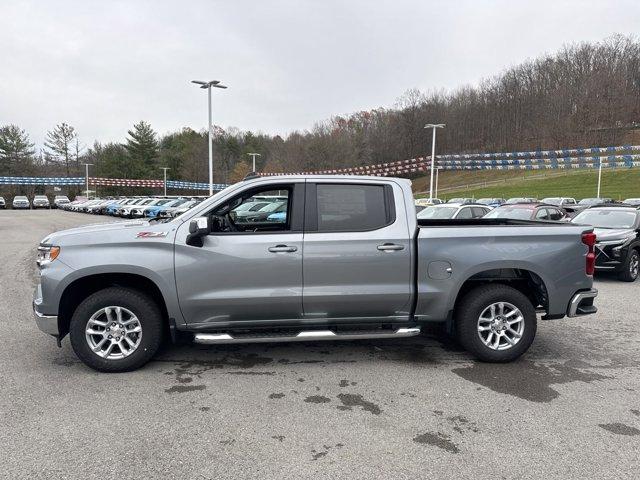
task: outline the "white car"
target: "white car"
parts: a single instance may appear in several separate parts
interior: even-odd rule
[[[431,219],[435,220],[454,219],[472,219],[481,218],[489,212],[492,209],[486,205],[476,204],[445,203],[447,204],[432,205],[425,208],[417,214],[418,219]]]
[[[53,206],[55,208],[61,208],[62,205],[66,205],[70,203],[70,201],[68,197],[63,195],[57,195],[54,197]]]
[[[34,209],[41,208],[47,208],[47,209],[51,208],[49,200],[47,196],[45,195],[35,195],[35,196],[32,203]]]
[[[15,209],[30,209],[31,205],[27,197],[25,196],[15,196],[12,203],[12,208]]]

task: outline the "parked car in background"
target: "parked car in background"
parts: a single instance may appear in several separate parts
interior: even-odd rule
[[[503,203],[508,205],[524,203],[536,203],[537,199],[530,197],[513,197],[508,199]]]
[[[166,209],[159,212],[159,218],[172,218],[181,215],[197,205],[203,201],[202,197],[188,201],[183,204],[176,207],[170,207]]]
[[[132,211],[146,205],[150,204],[154,199],[152,198],[138,198],[140,199],[135,199],[135,201],[124,206],[123,206],[117,210],[116,215],[121,217],[128,218],[132,218]]]
[[[577,201],[573,198],[567,197],[548,197],[541,200],[542,203],[563,207],[568,206],[568,207],[577,205]]]
[[[129,216],[132,218],[140,218],[145,216],[145,211],[148,207],[157,206],[161,206],[172,202],[172,199],[162,198],[152,198],[149,202],[143,203],[139,205],[134,205],[131,210]]]
[[[107,207],[119,201],[115,199],[105,199],[107,200],[102,200],[87,207],[86,209],[86,213],[96,214],[101,215],[105,214]]]
[[[621,281],[633,282],[638,278],[640,265],[640,210],[634,207],[617,205],[588,207],[571,219],[572,223],[592,226],[596,235],[595,265],[596,271],[608,271],[616,273]]]
[[[472,198],[452,198],[445,203],[448,203],[459,204],[474,203],[474,199]]]
[[[63,205],[69,204],[70,202],[69,198],[67,196],[61,195],[55,195],[52,207],[55,208],[59,208]]]
[[[435,205],[444,203],[441,199],[435,198],[420,198],[415,200],[415,205],[418,206],[425,207],[431,205]]]
[[[0,207],[1,209],[5,209],[6,207],[6,203],[4,198],[0,196]]]
[[[636,206],[640,206],[640,198],[629,198],[625,200],[624,199],[623,203],[629,205]]]
[[[496,208],[489,212],[484,218],[526,220],[561,221],[566,220],[567,216],[563,210],[556,206],[538,203],[521,203],[517,204],[506,204]]]
[[[447,202],[446,204],[438,205],[433,205],[425,208],[417,214],[417,219],[470,219],[481,218],[491,211],[491,208],[485,205],[477,204],[457,204]]]
[[[159,217],[161,212],[172,208],[176,208],[187,203],[189,199],[182,198],[178,199],[171,199],[167,202],[163,204],[158,204],[149,206],[145,208],[143,213],[145,217],[153,219]]]
[[[486,205],[491,207],[494,208],[503,204],[504,204],[505,200],[506,199],[500,198],[481,198],[477,200],[476,199],[476,203]]]
[[[613,199],[611,198],[583,198],[585,199],[581,199],[578,203],[578,206],[585,208],[608,203],[613,203]]]
[[[116,215],[119,209],[127,205],[134,203],[138,199],[132,198],[124,198],[126,199],[121,199],[106,207],[105,214],[110,215]]]
[[[12,208],[15,209],[30,209],[31,205],[27,197],[25,196],[15,196],[12,203]]]
[[[49,200],[47,196],[45,195],[35,195],[35,196],[32,203],[34,209],[41,208],[47,208],[47,209],[51,208]]]

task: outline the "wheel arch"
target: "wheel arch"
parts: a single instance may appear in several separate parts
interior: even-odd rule
[[[460,301],[468,292],[481,285],[493,283],[508,285],[524,294],[531,302],[534,308],[539,309],[544,309],[547,313],[549,309],[549,291],[545,282],[542,277],[535,272],[525,268],[491,268],[470,275],[461,285],[456,295],[454,303],[453,311],[455,311]]]
[[[169,316],[166,301],[158,285],[151,279],[143,275],[133,273],[118,272],[98,273],[85,276],[76,279],[66,286],[60,298],[58,313],[58,323],[59,339],[67,335],[73,314],[82,301],[95,292],[111,287],[117,286],[136,290],[150,297],[159,307],[163,318],[163,322],[168,332],[169,328]]]

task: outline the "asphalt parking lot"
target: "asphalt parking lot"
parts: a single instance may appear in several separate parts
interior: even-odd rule
[[[638,478],[640,443],[640,283],[628,284],[609,277],[597,278],[599,314],[590,317],[539,323],[538,335],[530,351],[519,362],[503,365],[478,364],[442,335],[434,333],[414,339],[331,343],[169,347],[142,370],[125,374],[98,374],[77,361],[66,338],[60,350],[53,339],[38,331],[31,315],[31,296],[37,277],[34,258],[38,241],[51,231],[105,219],[55,211],[0,211],[0,450],[2,478],[192,478],[196,479],[245,478],[564,478]]]

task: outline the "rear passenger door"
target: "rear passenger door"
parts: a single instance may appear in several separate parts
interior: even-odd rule
[[[406,214],[402,189],[395,183],[347,181],[307,181],[305,211],[303,270],[303,308],[305,320],[358,322],[373,319],[407,320],[411,305],[411,264],[412,244]],[[394,198],[402,199],[402,205],[396,205]]]

